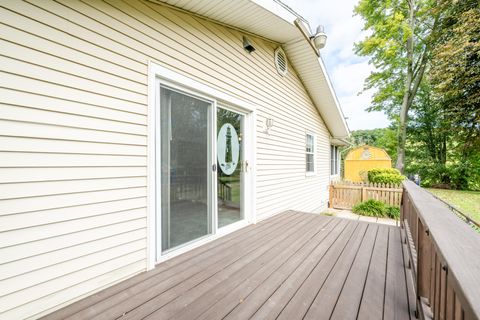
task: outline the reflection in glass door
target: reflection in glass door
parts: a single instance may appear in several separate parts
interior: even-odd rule
[[[161,253],[180,246],[212,233],[212,205],[211,201],[212,179],[211,139],[213,127],[211,119],[213,106],[211,102],[199,99],[186,94],[163,87],[160,87],[160,193]]]
[[[218,215],[218,228],[220,228],[238,221],[243,220],[244,215],[242,203],[243,203],[243,190],[244,172],[249,164],[244,159],[244,153],[243,149],[244,141],[244,115],[222,108],[218,108],[217,113],[217,191],[218,205],[217,209]]]

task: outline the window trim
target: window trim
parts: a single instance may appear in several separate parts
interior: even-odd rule
[[[305,175],[308,176],[313,176],[317,175],[317,163],[316,159],[317,151],[317,135],[311,132],[306,131],[305,136]],[[307,162],[306,158],[307,154],[312,154],[313,156],[313,171],[307,171]],[[313,138],[313,152],[307,152],[306,148],[307,146],[307,141],[309,135]]]
[[[331,144],[330,147],[330,177],[337,177],[340,175],[341,169],[340,171],[341,165],[341,159],[340,155],[339,146]],[[333,175],[332,173],[332,156],[333,154],[332,149],[334,150],[335,154],[334,161],[335,169]]]

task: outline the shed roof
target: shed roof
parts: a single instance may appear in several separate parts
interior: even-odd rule
[[[311,34],[308,22],[287,6],[277,0],[239,0],[233,1],[219,0],[149,0],[154,2],[163,3],[194,14],[277,43],[281,44],[287,54],[289,61],[297,72],[329,130],[333,139],[342,141],[349,136],[349,129],[320,54],[314,47],[312,42],[309,38]]]
[[[345,159],[346,161],[349,160],[377,161],[382,160],[386,160],[390,161],[392,159],[391,158],[385,150],[381,148],[375,147],[368,145],[363,145],[352,149],[349,151]],[[364,152],[361,150],[369,150],[372,154],[372,150],[374,155],[372,158],[366,159],[362,159],[360,155]]]

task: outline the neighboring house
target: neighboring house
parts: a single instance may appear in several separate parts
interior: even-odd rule
[[[345,175],[344,179],[349,181],[358,182],[364,181],[366,177],[366,173],[370,170],[376,168],[390,168],[392,167],[390,155],[383,149],[367,145],[363,145],[349,151],[345,159]]]
[[[236,1],[165,1],[80,1],[10,0],[1,2],[0,178],[0,319],[16,319],[41,316],[138,273],[154,268],[155,264],[214,238],[288,209],[318,213],[327,208],[329,177],[337,175],[338,152],[335,146],[342,145],[349,132],[324,66],[304,21],[280,3],[268,0]]]

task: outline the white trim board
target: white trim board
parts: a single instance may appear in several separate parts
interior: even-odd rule
[[[256,131],[255,127],[256,121],[255,106],[245,101],[232,96],[151,61],[148,62],[148,169],[147,188],[148,192],[147,211],[147,270],[153,269],[155,264],[166,260],[241,228],[251,223],[256,223],[256,203],[255,181],[256,173],[255,169],[256,159]],[[157,152],[156,148],[157,126],[157,119],[159,115],[159,82],[173,88],[188,92],[214,101],[215,106],[220,104],[245,112],[246,138],[250,142],[245,151],[245,156],[249,161],[250,173],[244,182],[250,188],[244,205],[245,219],[228,227],[219,229],[215,226],[213,234],[193,243],[167,253],[157,260],[156,243],[156,210],[158,203],[157,195],[158,175],[156,171],[156,164]]]

